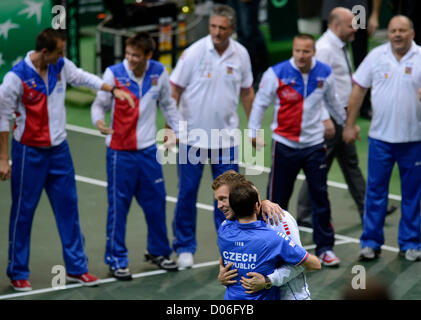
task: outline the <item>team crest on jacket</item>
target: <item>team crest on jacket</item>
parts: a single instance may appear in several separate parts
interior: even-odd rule
[[[405,74],[407,75],[411,75],[412,73],[412,67],[407,66],[405,69]]]
[[[227,66],[226,71],[227,74],[231,75],[233,72],[233,68],[231,66]]]
[[[159,75],[151,75],[151,82],[152,86],[156,86],[158,85],[158,81]]]
[[[318,78],[317,81],[317,88],[319,88],[319,89],[323,88],[325,80],[326,79],[322,79]]]

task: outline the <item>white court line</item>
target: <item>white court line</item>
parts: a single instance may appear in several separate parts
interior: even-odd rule
[[[82,284],[77,283],[77,284],[66,285],[62,287],[58,288],[48,288],[33,290],[32,291],[16,293],[4,295],[0,295],[0,300],[10,299],[17,298],[34,295],[60,291],[84,287]],[[170,272],[174,273],[174,271],[169,271],[160,269],[153,271],[134,274],[132,276],[133,279],[142,278],[162,274]],[[212,266],[219,265],[219,260],[211,261],[202,263],[194,264],[191,269],[195,269]],[[104,284],[108,283],[117,282],[118,280],[114,278],[107,278],[99,280],[99,284]],[[310,245],[308,246],[304,246],[304,249],[309,250],[313,249],[314,245]],[[335,245],[341,245],[339,244],[349,243],[349,241],[345,241],[335,243]],[[182,272],[181,270],[177,272]]]
[[[88,183],[103,187],[107,187],[107,182],[100,180],[85,177],[77,175],[75,177],[77,181]],[[345,235],[335,234],[336,239],[350,242],[359,244],[360,240],[359,239],[346,236]],[[210,205],[197,202],[196,207],[202,209],[213,212],[214,207]],[[391,246],[383,245],[381,248],[388,251],[399,253],[399,249]],[[308,233],[313,233],[313,228],[299,227],[299,230]],[[177,198],[169,196],[167,195],[166,200],[173,203],[177,203]]]
[[[66,128],[67,130],[81,133],[104,138],[106,137],[97,130],[95,129],[86,128],[76,125],[66,124]],[[269,174],[271,169],[267,167],[257,166],[247,164],[240,162],[239,165],[243,168],[255,169],[261,172],[264,172]],[[327,183],[328,186],[345,190],[348,190],[348,186],[346,184],[328,180]],[[388,198],[393,200],[400,201],[403,199],[400,195],[389,194]],[[301,174],[297,175],[297,179],[304,181],[305,180],[305,176]],[[158,145],[158,149],[163,150],[162,145]]]
[[[0,295],[0,300],[5,299],[9,299],[39,294],[82,287],[84,286],[81,284],[70,284],[72,285],[67,285],[61,288],[50,288],[34,290],[27,292],[18,293],[6,295]],[[105,137],[95,130],[72,125],[65,125],[68,130],[101,137]],[[100,180],[77,175],[75,177],[77,181],[83,182],[103,187],[107,187],[107,182]],[[359,239],[348,237],[343,235],[335,234],[335,238],[339,240],[334,243],[338,245],[350,243],[354,243],[358,244],[360,243]],[[169,272],[165,270],[157,270],[143,273],[135,274],[134,273],[133,278],[141,278],[161,274]],[[210,266],[219,264],[219,261],[204,262],[206,263],[194,264],[193,269]],[[340,183],[329,181],[327,185],[343,189],[348,189],[347,185]],[[198,208],[210,211],[214,210],[213,206],[201,203],[196,203]],[[399,252],[399,249],[394,247],[384,245],[380,248],[384,250],[394,252]],[[114,278],[108,278],[106,279],[102,279],[98,282],[102,284],[114,282],[118,280]],[[299,227],[300,231],[310,233],[314,232],[311,228]],[[167,196],[166,200],[170,202],[176,203],[178,198]],[[401,196],[389,195],[390,199],[401,201]],[[315,249],[315,244],[303,247],[307,250]],[[302,175],[298,175],[298,179],[304,180],[306,178]],[[262,171],[266,172],[270,172],[270,168],[263,168]],[[241,163],[242,168],[247,165]]]
[[[98,186],[105,187],[107,186],[107,182],[96,179],[89,178],[77,175],[75,175],[77,181],[78,181],[96,185]],[[335,238],[342,241],[346,241],[350,243],[355,243],[359,244],[360,240],[359,239],[346,236],[338,234],[335,234]],[[196,207],[202,209],[213,212],[214,207],[210,205],[197,202]],[[399,253],[399,249],[391,246],[383,245],[381,248],[388,251]],[[308,233],[312,233],[314,229],[303,227],[299,227],[299,230]],[[177,203],[177,198],[169,196],[167,195],[166,200],[173,203]]]
[[[100,180],[86,177],[78,175],[75,175],[76,182],[77,181],[84,182],[90,184],[91,184],[102,187],[107,187],[107,182],[105,181]],[[206,210],[211,211],[215,210],[213,206],[201,203],[197,203],[196,206],[197,208]],[[177,202],[177,198],[169,196],[166,196],[166,200],[170,202],[175,203]]]

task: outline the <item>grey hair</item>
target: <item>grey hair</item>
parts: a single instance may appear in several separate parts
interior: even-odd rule
[[[231,27],[236,28],[236,15],[235,10],[231,7],[227,5],[217,5],[213,7],[210,17],[217,16],[222,16],[227,18],[230,22]]]

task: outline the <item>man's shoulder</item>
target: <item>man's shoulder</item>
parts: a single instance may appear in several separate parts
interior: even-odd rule
[[[372,57],[371,58],[375,57],[379,57],[387,53],[387,50],[390,45],[389,42],[388,42],[374,48],[367,54],[366,58]]]
[[[323,56],[328,55],[332,53],[340,52],[343,50],[333,43],[333,42],[329,37],[328,35],[324,34],[316,43],[316,60],[319,54]]]
[[[108,67],[108,69],[110,69],[114,74],[118,73],[125,72],[125,70],[124,63],[122,62],[115,64]]]
[[[324,32],[321,37],[316,41],[316,50],[319,50],[319,48],[328,47],[330,43],[330,40],[327,32]]]
[[[204,54],[207,51],[208,47],[207,40],[207,36],[202,38],[201,38],[194,42],[188,47],[183,51],[183,53],[180,58],[182,60],[189,59],[193,59]]]
[[[327,77],[332,74],[332,70],[331,66],[321,61],[316,59],[316,64],[314,68],[314,70],[317,76],[323,76]]]
[[[235,51],[236,52],[240,54],[242,56],[249,56],[249,54],[246,48],[246,47],[236,40],[231,38],[230,41],[230,45],[232,45]]]
[[[289,60],[285,60],[278,63],[269,68],[270,69],[272,70],[277,77],[282,78],[286,73],[295,72],[294,69]]]
[[[218,233],[219,233],[224,230],[230,228],[232,228],[234,224],[234,222],[230,220],[224,220],[221,224],[218,229]]]
[[[11,77],[16,77],[20,79],[25,79],[29,77],[31,77],[32,78],[36,76],[36,71],[31,67],[28,64],[24,59],[19,62],[12,67],[10,71],[6,74],[6,76]]]
[[[149,71],[153,74],[160,74],[164,71],[165,67],[161,62],[154,60],[150,59],[152,60],[149,60]]]
[[[28,67],[25,61],[26,60],[22,60],[16,64],[11,68],[10,72],[12,72],[16,74],[20,74],[22,72]]]

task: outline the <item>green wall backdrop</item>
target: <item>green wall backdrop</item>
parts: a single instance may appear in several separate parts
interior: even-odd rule
[[[25,57],[26,52],[35,48],[35,39],[38,33],[45,28],[50,27],[53,15],[51,12],[52,5],[50,0],[0,0],[0,83],[5,75],[11,67]]]

